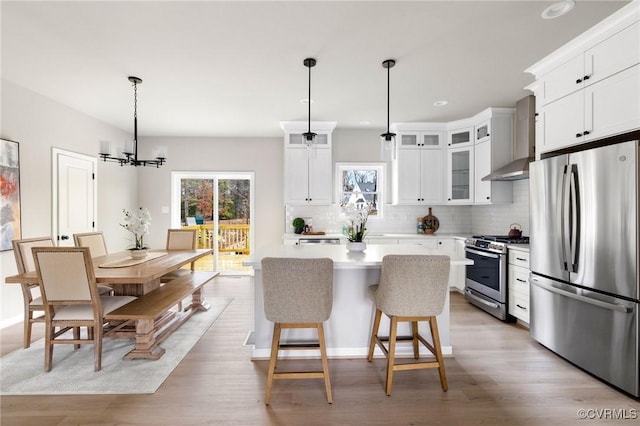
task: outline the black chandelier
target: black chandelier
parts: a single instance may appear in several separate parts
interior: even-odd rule
[[[395,145],[395,138],[396,134],[389,131],[390,123],[390,69],[395,66],[396,61],[392,59],[387,59],[382,62],[382,66],[387,69],[387,131],[380,135],[383,143],[385,150],[390,150],[394,151]],[[396,153],[392,153],[392,159],[395,154]]]
[[[117,157],[111,156],[111,151],[110,144],[108,142],[101,146],[101,152],[99,155],[104,162],[109,161],[118,162],[121,166],[130,165],[135,167],[142,166],[154,166],[158,168],[163,165],[166,160],[165,154],[160,151],[154,160],[138,160],[137,121],[137,85],[142,83],[142,79],[133,76],[129,76],[128,79],[132,84],[134,88],[134,135],[132,147],[128,147],[125,143],[125,151],[122,153],[125,157]]]
[[[308,145],[312,143],[316,135],[316,133],[311,132],[311,68],[316,65],[316,60],[313,58],[306,58],[303,62],[304,66],[308,68],[309,72],[308,73],[309,77],[308,78],[309,83],[308,84],[308,131],[302,134]]]

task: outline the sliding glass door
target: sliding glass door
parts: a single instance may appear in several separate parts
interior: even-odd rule
[[[253,207],[253,172],[172,172],[172,227],[197,230],[197,247],[214,249],[213,263],[211,266],[211,258],[195,266],[198,268],[215,270],[228,275],[243,275],[251,273],[251,268],[242,266],[242,261],[246,259],[250,253],[253,241],[252,217]]]

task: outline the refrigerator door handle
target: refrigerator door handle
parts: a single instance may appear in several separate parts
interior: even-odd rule
[[[561,204],[560,212],[561,216],[561,241],[562,247],[561,249],[563,266],[565,271],[569,271],[568,259],[570,259],[570,255],[569,251],[571,246],[570,235],[570,221],[569,217],[570,211],[570,180],[567,176],[569,169],[569,165],[564,165],[562,177]]]
[[[531,278],[531,283],[536,286],[548,291],[554,293],[564,296],[587,303],[603,308],[623,313],[628,313],[632,312],[632,308],[630,308],[621,304],[611,303],[606,302],[579,295],[565,290],[559,289],[555,287],[545,284],[541,282],[535,278]]]
[[[570,258],[571,262],[570,267],[571,267],[570,272],[578,272],[578,257],[580,245],[580,223],[581,219],[580,202],[580,192],[578,176],[578,168],[577,164],[571,164],[570,181],[570,240]]]

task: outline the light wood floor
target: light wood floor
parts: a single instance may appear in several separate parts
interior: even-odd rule
[[[467,304],[459,293],[452,294],[452,341],[455,357],[445,359],[449,392],[442,392],[436,370],[398,372],[395,376],[392,396],[387,397],[383,391],[385,359],[377,359],[371,364],[364,359],[330,360],[334,404],[327,405],[321,380],[279,381],[275,383],[270,408],[263,405],[267,362],[251,362],[251,348],[242,345],[253,321],[253,290],[251,277],[222,277],[206,291],[209,296],[231,296],[235,299],[213,326],[178,366],[154,395],[7,396],[1,398],[1,426],[18,425],[365,425],[555,425],[637,424],[638,420],[579,420],[578,409],[608,409],[640,414],[640,403],[572,366],[531,340],[526,329],[500,322]],[[21,325],[1,330],[0,341],[2,355],[21,347]],[[42,325],[35,325],[35,334],[42,337]]]

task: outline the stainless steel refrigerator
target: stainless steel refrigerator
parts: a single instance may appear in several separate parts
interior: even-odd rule
[[[537,341],[574,364],[615,386],[635,396],[639,396],[639,311],[640,296],[638,270],[638,141],[629,141],[548,158],[532,163],[530,169],[531,224],[530,231],[530,334]]]

